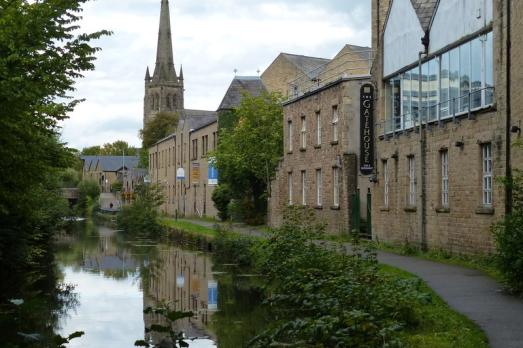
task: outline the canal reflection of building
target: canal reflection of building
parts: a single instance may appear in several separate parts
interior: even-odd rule
[[[193,318],[177,321],[174,325],[173,330],[183,331],[189,337],[199,337],[208,336],[213,338],[213,334],[207,326],[213,314],[217,310],[218,290],[217,283],[212,274],[212,264],[209,257],[201,252],[188,251],[173,247],[161,251],[159,259],[149,267],[151,273],[147,288],[144,291],[144,308],[158,306],[162,304],[168,304],[171,310],[180,311],[190,311],[194,313]],[[153,314],[145,314],[144,318],[146,327],[156,324],[163,325],[167,324],[158,316]],[[154,342],[159,342],[164,337],[154,334],[150,336]]]
[[[138,265],[138,263],[132,258],[131,253],[128,249],[117,246],[114,242],[115,231],[103,226],[98,227],[99,235],[98,245],[93,248],[83,248],[83,262],[82,267],[87,270],[98,271],[104,273],[105,276],[110,276],[116,278],[125,278],[127,274],[136,272]]]

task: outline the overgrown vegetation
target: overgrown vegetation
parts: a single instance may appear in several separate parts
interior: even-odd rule
[[[79,195],[78,202],[76,207],[77,213],[81,216],[91,216],[95,206],[101,193],[100,187],[97,182],[88,180],[84,180],[79,183],[78,187],[79,191]]]
[[[129,205],[124,206],[118,214],[117,219],[118,227],[129,234],[139,236],[158,236],[163,232],[163,228],[159,222],[160,214],[158,210],[165,200],[163,188],[159,185],[155,184],[147,185],[143,184],[135,187],[135,200]]]
[[[140,167],[144,168],[148,168],[148,163],[149,159],[148,152],[149,148],[151,147],[160,140],[168,136],[176,131],[178,125],[179,119],[178,113],[160,112],[151,120],[147,122],[142,130],[140,130],[140,137],[142,140],[142,149],[140,152]]]
[[[512,188],[513,200],[513,207],[512,212],[505,217],[503,221],[494,226],[493,230],[497,247],[496,259],[496,263],[503,276],[506,283],[510,290],[516,293],[523,293],[523,172],[519,170],[515,170],[514,175],[511,180],[505,180],[504,184],[508,185]]]
[[[216,164],[220,177],[220,184],[217,189],[224,193],[230,190],[230,198],[237,202],[237,208],[241,208],[241,215],[248,224],[260,224],[264,222],[267,209],[267,198],[270,181],[273,177],[279,160],[283,153],[283,112],[280,95],[265,93],[257,97],[245,94],[239,106],[234,112],[235,120],[231,121],[229,127],[220,129],[218,149],[212,154],[216,159]],[[225,204],[229,198],[229,194],[212,197],[217,199],[216,203],[219,207],[221,216],[228,217],[231,213],[227,210],[230,206]],[[223,184],[227,188],[220,188]]]
[[[324,238],[324,226],[315,222],[312,210],[300,207],[288,209],[285,213],[283,226],[273,232],[268,240],[258,240],[226,235],[217,240],[215,253],[219,262],[238,264],[260,274],[265,284],[267,298],[266,303],[271,319],[268,328],[252,339],[248,347],[284,346],[289,347],[453,347],[455,342],[459,342],[459,347],[487,347],[485,337],[477,327],[465,318],[453,312],[416,277],[401,275],[397,272],[379,265],[372,250],[363,250],[358,242],[350,254],[336,249],[328,249],[316,241]]]

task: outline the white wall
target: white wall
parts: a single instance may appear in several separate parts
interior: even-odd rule
[[[389,75],[404,67],[417,61],[418,59],[418,52],[424,49],[420,39],[425,35],[410,0],[394,0],[392,6],[391,11],[388,19],[384,35],[384,76]],[[442,3],[454,0],[441,0]],[[470,1],[468,0],[455,0],[458,1]]]
[[[434,52],[460,39],[481,29],[492,21],[492,0],[441,0],[435,16],[431,30],[430,44],[429,51]]]

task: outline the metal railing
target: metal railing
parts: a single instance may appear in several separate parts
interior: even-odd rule
[[[447,99],[447,100],[431,104],[431,100],[421,100],[421,109],[402,114],[400,116],[394,117],[388,114],[385,121],[381,122],[384,135],[393,134],[418,127],[420,120],[422,125],[432,123],[438,123],[443,120],[451,119],[455,122],[459,116],[467,115],[469,119],[473,117],[472,112],[486,108],[492,105],[494,101],[494,87],[485,87],[480,89],[476,89],[460,96]]]

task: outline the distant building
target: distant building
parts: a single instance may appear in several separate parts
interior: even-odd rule
[[[359,221],[366,218],[366,198],[370,187],[369,176],[360,174],[360,93],[362,86],[370,82],[371,48],[347,45],[331,60],[281,54],[272,65],[279,67],[288,67],[290,61],[295,67],[299,66],[301,71],[298,75],[287,79],[288,89],[288,100],[284,102],[284,154],[272,183],[269,204],[269,224],[275,228],[282,223],[283,210],[288,206],[296,205],[314,208],[318,219],[327,224],[328,231],[332,233],[348,233],[352,228],[359,228]],[[270,72],[261,77],[277,75]]]
[[[143,181],[143,176],[132,176],[131,174],[141,171],[136,168],[139,162],[139,156],[82,156],[80,157],[83,162],[83,169],[82,176],[83,180],[89,180],[97,182],[102,192],[111,192],[114,184],[118,182],[123,184],[123,188],[122,192],[133,192],[134,187]]]
[[[373,68],[373,77],[378,93],[376,121],[377,180],[373,187],[372,218],[375,239],[461,253],[491,252],[494,248],[491,226],[509,212],[511,206],[510,193],[496,179],[510,174],[512,167],[522,167],[521,150],[510,149],[512,142],[520,137],[523,106],[520,90],[523,31],[522,24],[523,5],[521,1],[483,0],[380,0],[373,0],[373,42],[377,55]]]

